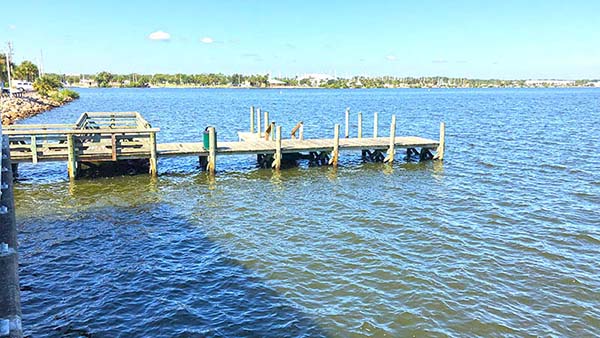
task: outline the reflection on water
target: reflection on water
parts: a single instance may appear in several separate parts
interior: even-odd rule
[[[396,112],[400,133],[437,138],[439,120],[451,125],[445,162],[362,163],[358,152],[341,152],[339,168],[306,166],[278,171],[257,169],[254,156],[219,157],[217,176],[199,171],[197,157],[159,160],[160,176],[139,175],[69,182],[64,163],[19,166],[22,179],[14,186],[19,229],[23,314],[26,333],[32,336],[116,336],[332,336],[599,336],[599,313],[600,197],[600,157],[581,157],[581,143],[589,149],[600,149],[600,134],[590,128],[600,115],[600,90],[281,90],[105,90],[83,90],[81,100],[27,121],[31,123],[58,122],[92,110],[137,110],[162,131],[158,141],[197,140],[203,125],[216,124],[220,139],[236,139],[235,131],[246,129],[247,108],[251,103],[269,110],[274,120],[292,126],[299,120],[304,120],[306,137],[330,136],[328,125],[343,122],[345,106],[365,112],[379,111],[381,122]],[[199,129],[187,127],[194,120]]]

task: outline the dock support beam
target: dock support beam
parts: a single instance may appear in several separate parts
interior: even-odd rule
[[[277,126],[276,131],[276,150],[275,155],[273,161],[272,167],[278,170],[281,168],[282,152],[281,148],[282,148],[281,130],[282,126]],[[274,126],[274,124],[271,125]]]
[[[214,174],[216,169],[216,136],[215,129],[214,127],[210,127],[208,128],[209,136],[209,157],[207,166],[207,170],[210,174]]]
[[[254,106],[250,106],[250,133],[253,134],[255,130],[255,126],[254,125],[255,122],[254,117],[255,119],[254,112]]]
[[[72,134],[67,134],[68,159],[68,175],[70,179],[75,179],[77,174],[77,160],[76,151],[74,143],[74,135]]]
[[[362,138],[362,114],[360,111],[358,114],[358,134],[357,136],[359,139]]]
[[[445,146],[445,123],[441,121],[440,126],[440,135],[439,144],[434,159],[437,160],[443,160],[444,156]]]
[[[374,117],[373,121],[374,125],[373,126],[373,138],[377,138],[378,136],[378,113],[376,112],[374,112]]]
[[[394,159],[395,151],[395,144],[396,122],[396,116],[392,114],[392,120],[390,128],[390,137],[389,135],[390,142],[389,147],[386,158],[385,157],[384,162],[389,163],[393,163]]]
[[[350,108],[348,107],[345,112],[345,138],[349,138],[349,114]]]
[[[332,153],[332,156],[329,162],[329,164],[335,166],[333,167],[337,167],[338,163],[339,155],[339,140],[340,126],[339,124],[335,124],[334,131],[334,145]]]
[[[149,169],[149,173],[153,176],[157,176],[158,171],[157,170],[157,151],[156,134],[157,133],[154,132],[150,133],[150,150]]]

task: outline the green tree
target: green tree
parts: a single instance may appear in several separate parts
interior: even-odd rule
[[[8,80],[8,76],[6,64],[6,55],[2,53],[0,53],[0,82],[7,82]],[[15,70],[15,65],[11,61],[11,70]],[[8,83],[4,85],[8,87]]]
[[[38,76],[39,72],[38,67],[33,63],[31,61],[25,60],[19,66],[15,68],[14,74],[16,79],[26,80],[30,82],[34,81]]]
[[[51,93],[56,92],[61,88],[62,88],[62,84],[58,76],[51,74],[53,75],[45,75],[35,80],[33,84],[34,89],[42,96],[48,97]]]
[[[108,72],[104,71],[99,73],[98,73],[95,78],[98,84],[98,87],[110,87],[110,84],[113,79],[114,75]]]

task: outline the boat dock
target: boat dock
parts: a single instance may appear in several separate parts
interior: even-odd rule
[[[311,164],[337,166],[341,151],[349,150],[360,151],[363,161],[392,163],[396,158],[398,150],[405,150],[407,159],[416,158],[420,161],[443,159],[445,144],[445,124],[441,122],[439,141],[415,136],[396,136],[396,117],[392,116],[389,136],[383,137],[378,136],[378,118],[375,112],[373,131],[370,137],[362,137],[362,114],[358,113],[358,124],[357,137],[349,138],[349,108],[346,112],[345,134],[341,136],[339,124],[332,126],[332,138],[304,139],[304,122],[296,124],[287,138],[282,133],[282,128],[269,119],[269,113],[250,107],[250,129],[238,132],[238,141],[217,141],[215,128],[208,127],[201,142],[185,143],[157,143],[156,135],[161,129],[155,128],[137,112],[85,112],[74,124],[14,125],[4,127],[4,134],[9,137],[10,151],[14,172],[17,164],[25,162],[34,163],[50,161],[66,161],[69,177],[77,178],[80,170],[104,166],[116,163],[134,168],[143,168],[153,175],[158,173],[158,157],[197,156],[203,169],[215,174],[218,156],[233,155],[256,155],[259,167],[279,169],[286,163],[307,159]]]

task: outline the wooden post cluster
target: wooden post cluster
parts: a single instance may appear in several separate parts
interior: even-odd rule
[[[441,121],[440,126],[440,133],[439,144],[434,159],[439,160],[443,160],[444,156],[445,146],[445,123]]]

